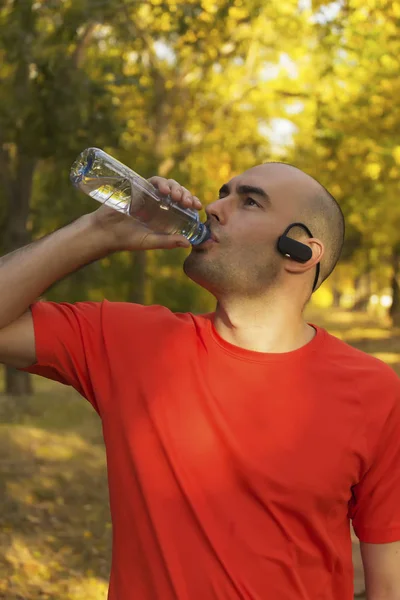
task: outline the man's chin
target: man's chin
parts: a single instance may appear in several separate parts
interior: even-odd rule
[[[209,278],[207,276],[207,267],[204,263],[202,254],[201,250],[192,250],[191,254],[187,256],[183,264],[183,270],[187,277],[191,279],[195,283],[208,290],[211,291],[209,282]]]
[[[200,252],[196,250],[196,251],[192,249],[191,253],[187,256],[183,264],[183,270],[186,275],[191,279],[196,282],[197,282],[196,278],[196,274],[199,269],[198,260],[199,262],[199,256]]]

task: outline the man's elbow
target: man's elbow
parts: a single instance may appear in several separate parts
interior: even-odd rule
[[[395,589],[391,589],[385,588],[387,589],[378,590],[371,592],[367,591],[366,598],[368,600],[400,600],[400,588]]]

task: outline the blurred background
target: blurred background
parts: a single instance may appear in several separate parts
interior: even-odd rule
[[[293,163],[315,177],[338,199],[347,219],[347,235],[342,260],[331,277],[313,297],[308,316],[340,337],[388,362],[397,370],[400,364],[400,305],[398,280],[400,264],[400,76],[400,0],[340,0],[334,2],[291,0],[0,0],[0,254],[6,254],[98,207],[94,201],[71,187],[68,170],[76,157],[86,146],[99,146],[147,178],[156,174],[176,179],[207,203],[215,199],[220,185],[249,166],[275,160]],[[1,379],[0,414],[0,599],[105,600],[110,560],[111,534],[101,426],[91,408],[68,389],[6,368]],[[213,309],[213,297],[184,277],[181,267],[185,250],[121,253],[94,263],[56,284],[44,295],[46,300],[69,301],[110,299],[163,304],[176,311],[205,312]],[[362,574],[355,543],[356,592],[363,596]]]

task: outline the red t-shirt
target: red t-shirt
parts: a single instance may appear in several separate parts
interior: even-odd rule
[[[352,600],[353,578],[349,517],[362,542],[385,543],[400,540],[400,420],[399,379],[387,365],[343,343],[319,327],[313,341],[291,353],[267,354],[242,349],[224,341],[213,328],[212,315],[174,314],[165,307],[104,302],[100,303],[55,304],[43,301],[32,306],[38,363],[27,370],[73,386],[90,401],[102,420],[107,459],[113,534],[113,549],[109,600]]]

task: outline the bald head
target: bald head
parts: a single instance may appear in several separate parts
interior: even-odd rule
[[[263,181],[263,187],[267,192],[273,203],[282,203],[281,208],[286,214],[288,225],[293,222],[301,222],[309,228],[315,238],[320,239],[325,248],[325,253],[321,261],[318,286],[329,276],[339,259],[344,239],[344,216],[335,198],[316,180],[296,167],[283,163],[271,162],[254,167],[246,172],[259,176]],[[293,230],[290,234],[291,238],[304,236],[304,232],[300,229],[297,233]]]

